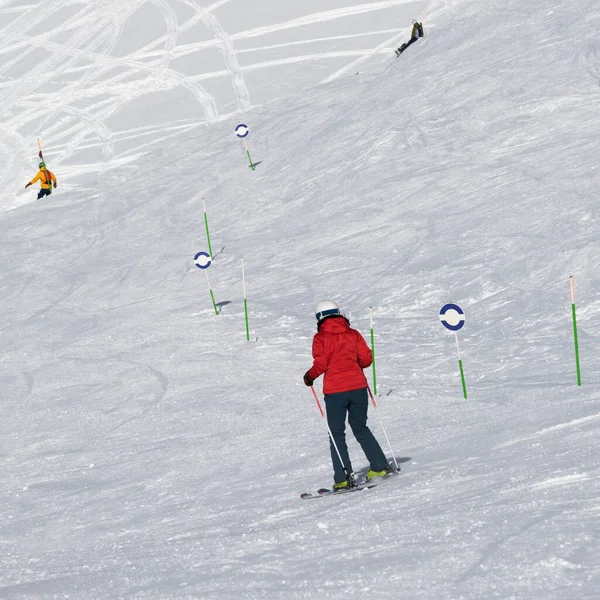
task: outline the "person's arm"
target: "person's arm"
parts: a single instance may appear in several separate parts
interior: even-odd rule
[[[316,334],[313,339],[312,351],[313,359],[313,365],[306,374],[313,380],[317,378],[327,370],[327,362],[324,344],[322,337]]]
[[[368,346],[362,335],[357,330],[356,334],[357,340],[357,348],[358,360],[359,366],[363,369],[369,367],[372,363],[372,351]]]
[[[32,185],[37,181],[40,179],[40,172],[38,172],[38,173],[34,179],[32,180],[27,184],[26,183],[25,189]]]
[[[52,172],[48,172],[50,173],[51,180],[53,183],[53,187],[56,188],[57,188],[57,180],[55,176]]]

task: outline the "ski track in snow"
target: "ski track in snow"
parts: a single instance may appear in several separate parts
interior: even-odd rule
[[[497,446],[498,449],[506,448],[516,444],[528,441],[535,439],[539,436],[549,435],[570,428],[575,428],[588,423],[592,423],[600,419],[600,412],[599,414],[591,415],[587,417],[578,418],[565,423],[562,423],[542,429],[529,436],[515,440],[509,441]]]
[[[24,7],[7,7],[0,14],[18,14],[12,23],[2,29],[3,41],[0,56],[11,57],[0,62],[0,98],[5,116],[0,130],[7,138],[18,136],[25,155],[31,138],[40,137],[50,143],[45,152],[54,168],[77,161],[106,178],[109,171],[120,168],[124,154],[148,150],[146,144],[136,145],[134,135],[125,147],[115,143],[120,133],[120,116],[142,107],[148,97],[162,93],[172,95],[179,88],[190,91],[201,111],[183,118],[188,127],[229,119],[236,113],[244,113],[261,102],[252,100],[252,86],[245,81],[245,73],[301,66],[318,61],[320,70],[346,57],[350,61],[346,67],[333,69],[329,76],[314,81],[334,79],[381,53],[407,28],[399,27],[395,36],[377,43],[381,36],[377,29],[356,31],[342,37],[347,40],[348,50],[313,53],[302,52],[295,56],[262,61],[260,49],[274,52],[294,45],[274,44],[272,48],[259,41],[293,29],[307,32],[304,46],[319,43],[336,43],[336,36],[312,39],[310,26],[325,24],[345,24],[348,18],[375,13],[380,15],[406,4],[405,0],[364,3],[348,7],[317,11],[297,18],[229,34],[219,23],[219,11],[239,8],[239,1],[219,1],[205,7],[195,0],[176,3],[168,0],[102,2],[91,5],[59,3],[50,6],[37,3]],[[151,26],[163,26],[164,32],[138,48],[116,55],[115,49],[135,43],[137,13],[147,7],[154,7],[163,24],[156,22]],[[196,43],[179,43],[178,37],[202,24],[212,39]],[[205,69],[202,53],[216,50],[222,54],[224,69]],[[248,39],[257,41],[255,53],[252,47],[243,49],[244,57],[257,56],[256,60],[239,63],[236,42]],[[370,50],[352,50],[352,42],[368,33],[375,44]],[[235,98],[235,108],[223,94],[222,80],[227,80]],[[188,65],[183,72],[171,66],[174,60],[186,60]],[[179,12],[181,4],[194,11],[183,18]],[[41,31],[45,23],[56,20],[51,30]],[[4,187],[13,185],[13,178],[5,175]],[[43,50],[46,58],[35,60],[36,53]],[[63,140],[68,140],[57,155],[55,150]],[[188,72],[198,60],[197,74]],[[18,68],[21,73],[17,81],[11,75]],[[21,167],[7,172],[24,172],[24,162]],[[173,127],[177,126],[177,117],[171,113]],[[70,11],[63,20],[63,10]]]
[[[246,111],[250,109],[250,95],[243,78],[243,73],[237,59],[232,41],[225,31],[221,28],[217,20],[210,10],[205,10],[196,2],[192,0],[188,0],[187,4],[193,7],[199,14],[202,20],[205,24],[215,35],[215,39],[219,40],[227,67],[231,73],[233,86],[235,90],[238,102],[238,111]]]

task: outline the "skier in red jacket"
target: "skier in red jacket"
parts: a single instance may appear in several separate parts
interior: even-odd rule
[[[324,373],[324,382],[323,386],[328,424],[344,464],[340,464],[340,458],[330,439],[330,448],[334,471],[334,490],[356,485],[351,476],[353,472],[345,439],[345,422],[348,415],[348,421],[355,437],[361,446],[370,464],[367,479],[384,476],[392,470],[379,444],[366,424],[368,404],[367,381],[362,370],[372,364],[372,352],[359,332],[351,328],[348,319],[341,314],[337,304],[326,299],[317,305],[316,313],[318,331],[314,336],[312,345],[313,365],[304,376],[304,383],[308,386],[312,386],[315,379]]]

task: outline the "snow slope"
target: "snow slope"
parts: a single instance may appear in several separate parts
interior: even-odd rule
[[[194,0],[118,0],[31,2],[26,3],[8,1],[0,5],[2,44],[0,70],[1,133],[0,156],[5,167],[0,184],[14,189],[31,167],[27,159],[38,135],[52,144],[54,166],[60,166],[69,190],[110,183],[118,185],[135,170],[136,161],[156,143],[175,145],[182,133],[195,128],[196,146],[201,140],[200,125],[232,119],[238,113],[327,80],[334,80],[360,67],[363,72],[379,69],[382,56],[408,34],[411,14],[420,12],[424,1],[386,0],[381,1],[311,0],[300,3],[281,3],[270,0],[253,0],[251,7],[239,0],[221,0],[211,3]],[[3,201],[4,210],[23,203],[23,199]]]
[[[1,599],[222,598],[600,598],[599,377],[595,368],[600,349],[597,211],[600,72],[599,9],[594,2],[453,1],[439,4],[342,1],[288,3],[260,0],[251,11],[239,1],[61,2],[49,4],[4,2],[0,64],[2,184],[5,191],[0,218],[0,388],[2,392],[0,592]],[[374,315],[379,410],[404,473],[376,490],[306,502],[298,494],[331,482],[326,429],[301,376],[310,365],[315,303],[326,296],[339,301],[354,325],[368,336],[370,305]],[[462,398],[454,337],[439,325],[438,310],[451,300],[465,308],[467,322],[460,339],[469,398]],[[32,202],[34,194],[21,188],[34,171],[38,135],[60,187],[50,200]],[[205,278],[193,263],[194,253],[207,247],[201,198],[205,198],[215,259],[208,273],[221,314],[213,310]],[[576,386],[568,275],[575,277],[583,387]],[[427,10],[426,35],[396,61],[392,49],[408,36],[410,18]],[[254,173],[232,131],[240,120],[249,123]],[[244,256],[252,341],[245,338],[240,257]],[[356,471],[368,466],[354,440],[349,441]],[[377,418],[372,429],[384,441]]]

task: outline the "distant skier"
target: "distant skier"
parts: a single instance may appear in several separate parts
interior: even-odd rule
[[[412,22],[413,26],[411,34],[411,39],[407,42],[402,44],[395,52],[397,57],[409,46],[420,38],[424,36],[423,25],[414,18]]]
[[[37,197],[38,200],[52,193],[52,187],[57,188],[57,181],[55,175],[51,171],[47,169],[44,163],[40,161],[39,166],[39,173],[25,186],[25,190],[36,182],[40,180],[41,188]]]
[[[359,332],[351,327],[348,319],[341,314],[337,304],[326,299],[317,305],[316,312],[318,332],[314,335],[312,347],[313,365],[304,375],[304,383],[308,386],[312,386],[315,379],[324,374],[324,392],[328,424],[347,471],[345,472],[334,446],[330,440],[330,448],[334,471],[334,490],[356,485],[349,477],[353,472],[345,438],[345,422],[348,415],[348,421],[355,437],[361,446],[370,464],[367,479],[384,476],[392,470],[379,444],[366,424],[368,405],[367,381],[362,371],[372,364],[372,352]]]

